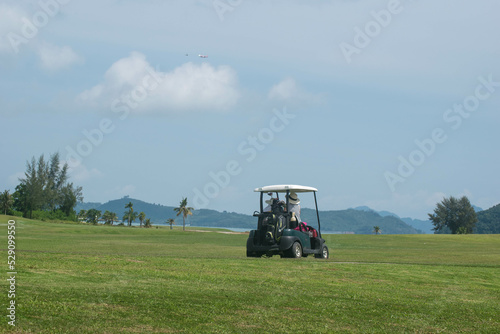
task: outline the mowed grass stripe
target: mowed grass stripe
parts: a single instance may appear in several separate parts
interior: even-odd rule
[[[18,240],[18,250],[72,253],[127,254],[135,256],[146,255],[200,257],[245,257],[246,235],[227,235],[215,232],[198,233],[194,232],[184,232],[178,227],[172,231],[167,227],[147,229],[106,226],[96,226],[68,224],[36,223],[21,220],[16,223],[23,237]],[[331,260],[341,262],[369,262],[435,264],[478,265],[500,266],[500,235],[329,235],[324,235],[331,252]]]

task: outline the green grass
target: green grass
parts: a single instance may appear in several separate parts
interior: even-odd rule
[[[16,306],[17,326],[13,332],[26,333],[328,333],[337,332],[372,333],[402,332],[433,333],[445,332],[498,333],[500,328],[500,235],[325,235],[332,257],[326,261],[310,257],[296,260],[276,257],[256,259],[245,257],[246,235],[183,231],[179,228],[146,229],[38,222],[16,218]],[[2,250],[5,277],[7,272],[7,216],[0,216],[1,231],[0,246]],[[1,310],[6,314],[7,293],[0,293]],[[10,328],[3,313],[0,331],[9,332]],[[0,290],[8,291],[6,280],[1,279]]]

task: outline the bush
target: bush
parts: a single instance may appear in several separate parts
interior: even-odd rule
[[[41,210],[37,210],[32,212],[32,219],[36,219],[44,221],[53,220],[65,220],[76,221],[76,216],[74,212],[72,212],[69,216],[60,210],[58,210],[54,212],[45,211]]]
[[[23,212],[14,210],[10,210],[6,213],[9,215],[19,217],[23,217]]]

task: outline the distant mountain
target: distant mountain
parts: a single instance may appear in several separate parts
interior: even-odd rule
[[[478,221],[474,230],[474,233],[483,234],[500,234],[500,203],[491,208],[477,213]]]
[[[321,226],[322,231],[337,232],[353,232],[357,234],[372,234],[374,226],[379,226],[384,234],[414,234],[422,232],[407,224],[394,214],[387,214],[384,216],[368,208],[364,210],[353,209],[334,211],[320,211]],[[171,218],[175,219],[177,225],[182,225],[182,216],[177,217],[175,212],[174,207],[148,203],[140,200],[127,197],[110,201],[103,204],[99,203],[79,203],[75,209],[77,212],[94,208],[101,211],[103,213],[107,210],[116,213],[120,220],[126,211],[125,206],[128,202],[132,202],[134,211],[139,212],[144,212],[147,218],[151,219],[153,224],[160,224],[165,223],[167,219]],[[219,227],[223,227],[253,229],[257,227],[257,219],[253,216],[231,212],[222,212],[206,209],[193,210],[193,215],[188,217],[188,223],[194,226]],[[301,217],[304,221],[309,222],[315,227],[317,224],[316,211],[312,209],[302,208]]]
[[[132,201],[134,211],[139,212],[144,212],[153,224],[160,224],[164,223],[170,218],[175,219],[177,225],[182,225],[182,216],[177,216],[174,207],[148,203],[140,200],[127,197],[103,203],[78,203],[75,209],[77,213],[81,210],[95,209],[99,210],[103,213],[107,210],[111,212],[115,212],[120,220],[121,220],[126,210],[125,205]],[[256,223],[255,218],[251,216],[236,213],[220,212],[213,210],[203,209],[193,210],[193,215],[188,217],[186,224],[197,226],[229,227],[242,228],[253,228]]]
[[[103,203],[95,202],[85,202],[83,203],[77,203],[75,210],[77,213],[81,210],[88,210],[98,208]]]
[[[216,227],[246,228],[249,230],[256,228],[257,224],[257,218],[253,217],[253,216],[241,214],[233,212],[219,212],[214,210],[204,209],[194,210],[193,215],[189,218],[191,225],[197,226]],[[182,217],[178,217],[177,221],[182,225]]]
[[[402,221],[420,231],[421,231],[426,234],[434,234],[434,229],[433,231],[434,226],[431,221],[427,220],[422,220],[405,217],[406,218],[401,218]]]
[[[483,209],[474,205],[471,206],[474,208],[474,209],[476,213],[483,211]]]
[[[427,221],[423,220],[415,219],[407,217],[403,219],[396,214],[388,211],[377,211],[370,208],[366,206],[359,206],[353,209],[356,210],[369,212],[373,212],[377,213],[383,217],[390,216],[395,217],[400,219],[408,225],[411,226],[421,233],[430,234],[434,234],[433,228],[433,224],[428,219]]]
[[[391,216],[396,217],[400,219],[407,224],[424,233],[429,234],[434,234],[434,229],[433,231],[434,226],[430,220],[424,220],[409,218],[410,217],[400,218],[398,215],[388,211],[377,211],[372,209],[367,206],[359,206],[353,209],[356,210],[370,212],[375,212],[384,217],[387,216]],[[477,206],[473,205],[472,206],[477,213],[478,213],[484,210]],[[479,231],[475,233],[480,233]]]
[[[353,232],[357,234],[372,234],[374,226],[379,226],[383,234],[416,234],[421,232],[410,226],[397,217],[388,215],[384,217],[372,210],[368,211],[364,210],[348,209],[349,210],[327,211],[320,211],[320,219],[322,231]],[[305,221],[311,221],[314,225],[317,220],[315,210],[304,208],[301,213],[301,218]]]
[[[382,217],[389,216],[393,216],[399,218],[400,218],[397,214],[387,211],[377,211],[368,207],[369,206],[359,206],[355,208],[354,209],[354,210],[371,212],[375,212],[382,216]]]

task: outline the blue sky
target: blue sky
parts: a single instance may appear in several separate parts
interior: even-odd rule
[[[299,184],[317,187],[320,209],[336,210],[363,205],[422,220],[444,196],[468,196],[472,203],[486,209],[500,202],[499,162],[500,46],[495,37],[500,27],[498,1],[323,0],[319,1],[199,0],[171,1],[89,0],[0,1],[0,113],[2,129],[0,188],[13,191],[28,159],[57,152],[71,165],[71,181],[83,187],[85,200],[103,202],[126,195],[154,203],[177,205],[184,196],[192,206],[251,214],[258,206],[255,187],[273,184]]]

